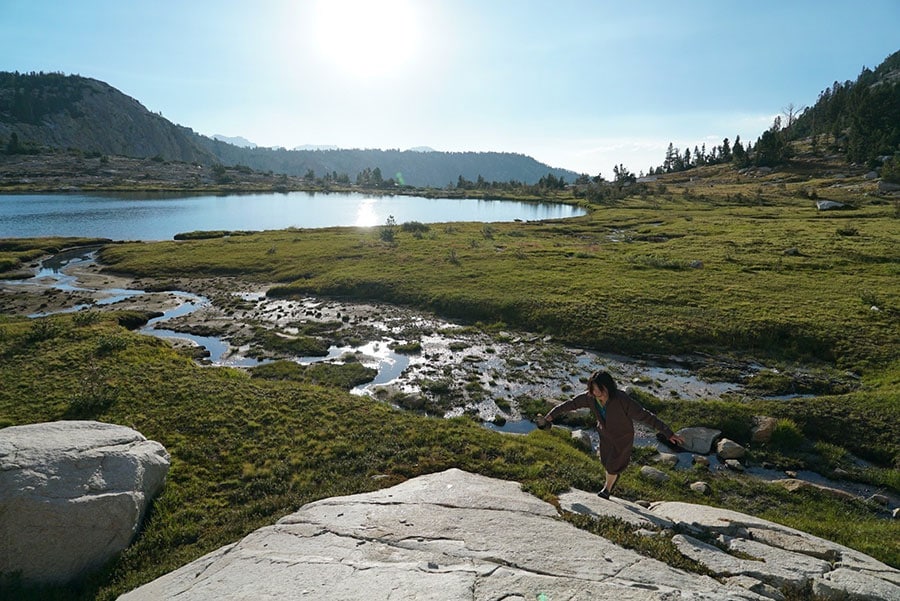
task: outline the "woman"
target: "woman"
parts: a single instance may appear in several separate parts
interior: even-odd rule
[[[684,445],[684,438],[675,434],[669,427],[652,413],[644,408],[623,391],[618,389],[612,377],[606,372],[598,371],[593,373],[588,381],[588,390],[558,405],[537,421],[539,427],[549,427],[556,415],[578,409],[589,408],[596,419],[596,428],[600,437],[600,460],[606,471],[605,487],[597,494],[602,498],[608,499],[619,477],[629,464],[633,448],[634,434],[633,420],[639,421],[655,429],[673,444]]]

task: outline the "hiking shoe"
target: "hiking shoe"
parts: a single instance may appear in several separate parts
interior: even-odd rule
[[[608,499],[610,498],[610,493],[604,489],[604,490],[599,491],[597,494],[598,497],[609,500]]]

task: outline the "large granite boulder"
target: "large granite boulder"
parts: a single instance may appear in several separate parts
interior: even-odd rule
[[[755,443],[768,443],[771,439],[774,432],[778,424],[778,420],[772,417],[766,416],[754,416],[751,432],[751,441]]]
[[[394,600],[458,600],[535,599],[542,593],[549,599],[615,599],[621,601],[659,601],[663,599],[728,600],[762,600],[757,594],[728,590],[711,578],[690,574],[623,548],[560,520],[556,508],[522,491],[519,483],[500,481],[452,469],[444,472],[420,477],[385,490],[310,503],[280,521],[120,597],[122,601],[174,599],[180,600],[297,599],[360,601],[383,598]]]
[[[820,200],[816,202],[817,210],[822,211],[841,209],[847,205],[836,201],[824,200]]]
[[[582,599],[628,601],[766,601],[779,584],[805,582],[831,594],[846,592],[851,598],[898,599],[900,572],[860,553],[764,520],[733,512],[683,503],[658,503],[648,509],[618,498],[605,500],[592,493],[574,490],[559,496],[560,510],[522,491],[520,485],[452,469],[411,480],[385,490],[312,502],[293,514],[122,596],[121,601],[176,599],[181,601],[259,599],[367,600],[375,598],[410,600]],[[650,536],[667,536],[722,580],[687,572],[622,547],[560,519],[559,511],[580,513],[595,518],[611,516]],[[720,536],[720,547],[702,542]],[[673,534],[676,523],[682,532],[695,534]]]
[[[681,447],[687,451],[704,455],[710,452],[715,441],[719,438],[722,433],[720,430],[703,427],[688,427],[677,431],[676,434],[684,438],[685,442]]]
[[[739,459],[746,455],[746,449],[739,444],[729,439],[725,438],[718,441],[717,446],[717,454],[722,460]]]
[[[890,182],[884,180],[878,181],[878,193],[889,193],[896,192],[900,191],[900,183]]]
[[[169,455],[163,447],[130,428],[91,421],[61,421],[0,429],[0,574],[19,574],[24,581],[36,583],[65,583],[106,562],[127,547],[137,531],[149,502],[162,489],[169,464]]]

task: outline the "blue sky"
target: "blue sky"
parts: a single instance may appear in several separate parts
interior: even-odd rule
[[[613,165],[621,163],[636,173],[662,163],[669,141],[679,148],[720,144],[724,137],[755,141],[787,105],[808,106],[834,81],[855,80],[863,66],[873,68],[900,47],[900,0],[839,1],[835,0],[676,1],[530,0],[153,0],[0,0],[0,70],[72,73],[103,80],[174,122],[208,135],[242,136],[263,146],[333,145],[346,148],[407,148],[425,146],[447,151],[499,151],[524,153],[552,166],[611,178]]]

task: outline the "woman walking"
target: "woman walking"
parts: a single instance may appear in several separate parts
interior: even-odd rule
[[[601,462],[606,471],[605,487],[597,494],[603,498],[608,499],[620,475],[629,465],[633,448],[634,436],[633,420],[641,422],[656,430],[672,443],[681,445],[685,442],[683,438],[673,433],[671,428],[623,391],[618,389],[615,382],[608,372],[596,371],[589,377],[587,390],[571,399],[556,406],[543,417],[537,420],[539,427],[549,427],[556,415],[583,408],[590,409],[596,421],[596,428],[600,438],[599,450]]]

